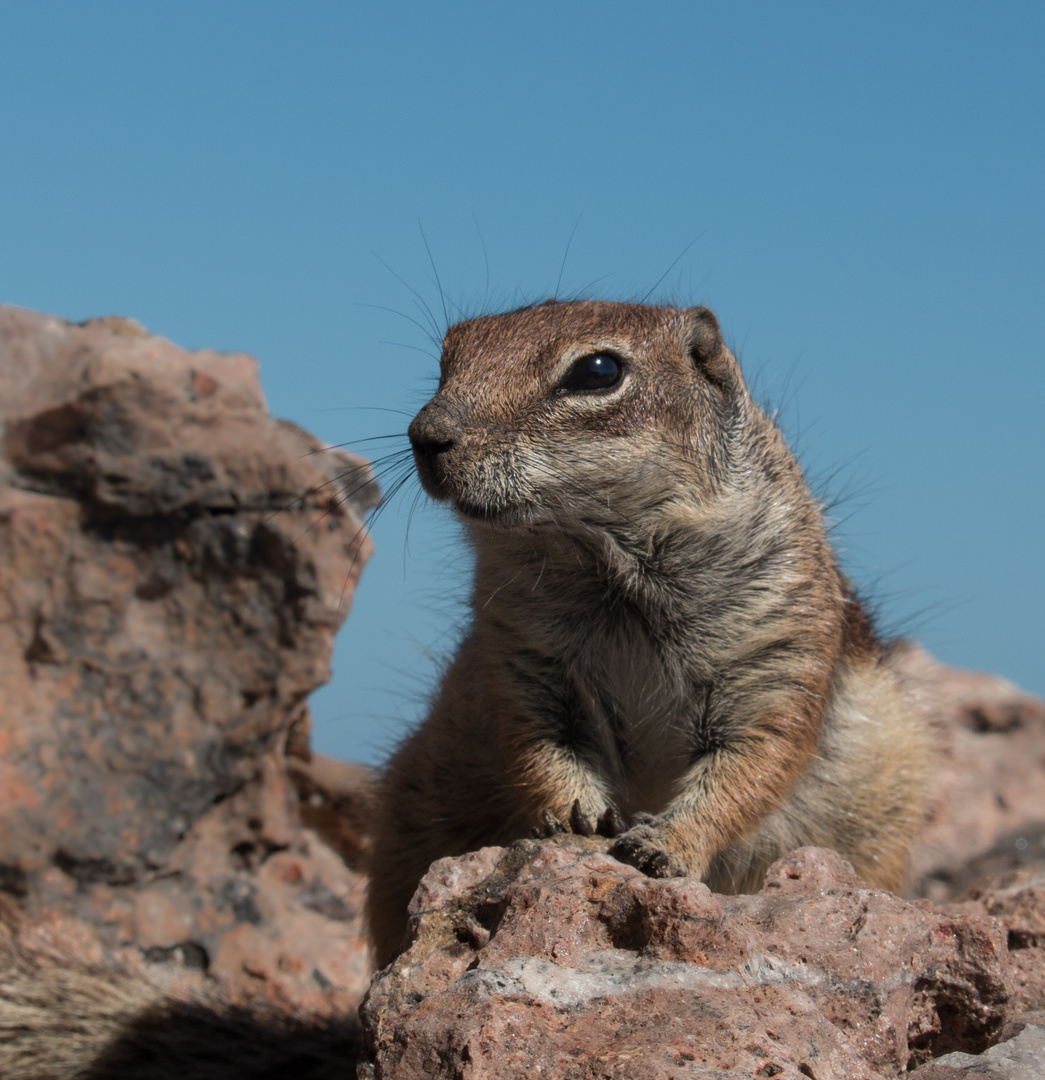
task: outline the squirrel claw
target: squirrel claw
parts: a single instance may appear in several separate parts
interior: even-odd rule
[[[538,823],[533,829],[534,838],[543,839],[568,831],[556,815],[549,809],[545,808],[538,813]]]
[[[587,815],[583,812],[579,799],[575,799],[571,809],[569,824],[573,833],[583,836],[588,837],[594,834],[595,829]]]
[[[615,805],[608,805],[599,818],[596,827],[596,832],[600,835],[612,839],[616,838],[626,831],[626,826]]]
[[[655,878],[686,877],[685,871],[668,853],[655,846],[650,840],[633,829],[619,837],[610,849],[610,855],[637,868],[649,877]]]
[[[568,822],[564,823],[551,809],[545,808],[538,813],[538,823],[532,828],[532,835],[538,839],[549,838],[558,834],[570,833],[585,837],[591,837],[595,835],[612,840],[626,832],[627,827],[616,807],[610,804],[602,813],[594,824],[591,817],[583,810],[579,799],[575,799],[570,810]],[[651,821],[652,816],[647,815]]]

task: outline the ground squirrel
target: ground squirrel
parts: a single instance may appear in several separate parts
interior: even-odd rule
[[[754,401],[710,311],[591,301],[549,302],[452,326],[444,338],[439,389],[410,424],[409,435],[422,486],[463,520],[476,557],[470,626],[423,723],[394,754],[383,776],[375,825],[368,913],[377,961],[386,961],[401,944],[409,897],[432,860],[571,824],[616,836],[611,853],[654,876],[694,875],[721,892],[757,888],[770,861],[803,843],[834,847],[871,881],[896,890],[903,880],[907,846],[922,815],[927,739],[890,658],[837,564],[821,512],[778,428]]]

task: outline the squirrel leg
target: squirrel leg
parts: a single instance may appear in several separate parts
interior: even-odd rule
[[[598,830],[595,823],[611,823],[611,817],[607,816],[612,807],[606,784],[594,769],[567,746],[546,739],[522,748],[515,758],[517,765],[513,770],[518,790],[525,793],[528,816],[532,818],[532,831],[539,836],[550,836],[557,832],[570,831],[583,835],[590,835]]]
[[[750,718],[747,722],[719,722],[717,745],[697,759],[679,783],[679,793],[659,815],[639,821],[616,839],[610,854],[654,877],[689,876],[704,877],[715,855],[745,835],[778,806],[814,756],[820,717],[812,718],[798,706],[804,702],[792,700],[789,708],[779,708]]]

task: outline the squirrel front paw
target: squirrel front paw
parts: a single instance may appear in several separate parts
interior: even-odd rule
[[[651,878],[687,877],[688,869],[666,849],[664,838],[655,825],[644,822],[634,826],[618,837],[608,853],[619,860],[635,867]]]

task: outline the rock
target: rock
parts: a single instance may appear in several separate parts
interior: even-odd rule
[[[956,898],[978,879],[1021,868],[1045,865],[1045,701],[1027,694],[1002,678],[945,667],[919,648],[911,647],[903,652],[906,671],[920,686],[922,702],[932,719],[937,737],[936,784],[930,823],[912,853],[912,896],[926,896],[939,902]]]
[[[946,1055],[914,1071],[910,1080],[1040,1080],[1045,1074],[1045,1026],[1027,1025],[1019,1035],[976,1056],[958,1052]]]
[[[360,517],[379,497],[366,464],[267,414],[252,358],[182,350],[128,320],[106,319],[79,325],[13,308],[0,308],[0,889],[17,903],[25,936],[57,919],[100,962],[117,961],[162,982],[172,966],[204,971],[229,1000],[266,998],[296,1009],[351,1011],[369,979],[360,921],[363,882],[325,838],[304,823],[286,752],[311,775],[324,772],[322,762],[307,766],[307,694],[328,678],[333,635],[347,613],[354,584],[371,550]]]
[[[357,870],[362,868],[369,845],[368,833],[375,776],[372,770],[362,765],[337,760],[317,754],[310,754],[307,759],[288,754],[290,774],[299,795],[301,820],[339,854],[349,867]]]
[[[1008,1015],[1012,977],[1004,927],[984,915],[941,913],[926,902],[912,904],[859,881],[848,864],[833,852],[805,848],[773,864],[761,892],[753,896],[716,896],[694,879],[652,880],[598,851],[600,842],[569,837],[527,842],[436,863],[413,899],[410,946],[374,980],[362,1010],[371,1075],[406,1080],[415,1076],[614,1078],[711,1077],[733,1069],[738,1075],[831,1080],[892,1077],[946,1052],[980,1053],[994,1042]]]
[[[982,880],[957,901],[946,905],[948,911],[957,914],[985,914],[998,920],[1005,929],[1013,976],[1013,999],[1010,1009],[1015,1013],[1045,1013],[1045,869],[1025,869],[1008,872],[993,880]]]

